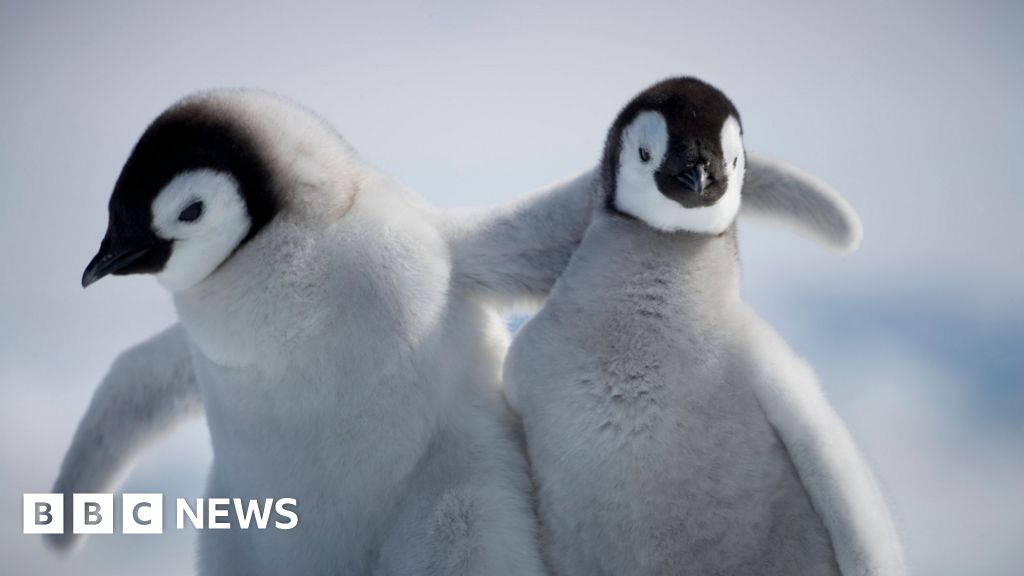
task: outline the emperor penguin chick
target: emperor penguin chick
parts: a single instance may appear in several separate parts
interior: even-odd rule
[[[187,348],[192,364],[160,370],[161,386],[137,393],[166,400],[168,413],[198,390],[214,451],[207,496],[251,501],[247,513],[235,512],[232,530],[204,530],[199,537],[200,574],[475,575],[542,573],[525,458],[500,392],[498,366],[506,343],[493,314],[452,290],[452,262],[431,210],[388,177],[363,163],[327,125],[299,107],[265,93],[224,91],[193,96],[167,110],[146,130],[125,164],[110,199],[108,231],[81,281],[86,286],[109,274],[153,274],[171,293],[182,325],[143,347],[143,352]],[[297,521],[276,527],[252,518],[268,516],[267,498],[295,498]],[[101,468],[115,460],[104,456],[96,467],[75,458],[66,469],[98,473],[69,476],[95,485],[105,481]],[[117,406],[99,398],[101,420],[118,416]],[[126,413],[161,402],[123,404]],[[262,526],[238,530],[242,515]],[[121,433],[116,446],[135,450]],[[129,389],[113,379],[111,393]]]
[[[901,551],[883,499],[845,427],[824,399],[812,370],[740,300],[735,218],[740,207],[746,162],[739,114],[724,93],[699,80],[679,77],[652,86],[627,105],[610,128],[602,163],[604,203],[595,210],[582,242],[539,313],[528,322],[514,340],[505,365],[505,386],[523,419],[531,465],[537,488],[545,558],[557,575],[693,575],[792,574],[895,575],[903,573]]]

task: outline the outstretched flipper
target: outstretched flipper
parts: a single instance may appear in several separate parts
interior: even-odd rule
[[[546,296],[576,249],[591,219],[592,211],[601,198],[601,180],[595,168],[578,176],[556,184],[498,209],[481,212],[453,212],[444,216],[443,228],[451,246],[457,285],[499,307],[513,307],[519,304],[536,304]],[[861,224],[855,212],[842,197],[824,182],[789,165],[754,154],[748,154],[742,197],[741,215],[764,218],[796,228],[832,248],[846,251],[855,250],[861,238]]]
[[[838,565],[844,576],[902,576],[905,572],[904,558],[897,534],[883,497],[874,477],[840,418],[828,403],[811,368],[794,354],[775,332],[758,319],[750,324],[753,358],[751,380],[763,410],[785,447],[814,508],[829,533]]]
[[[597,202],[600,178],[595,168],[491,211],[455,211],[445,215],[443,226],[451,247],[456,285],[500,308],[539,304],[548,293],[581,240],[590,220],[593,206]]]
[[[180,325],[174,325],[150,339],[121,353],[96,391],[85,414],[80,421],[71,445],[65,456],[53,492],[65,494],[65,510],[71,511],[72,493],[109,492],[140,450],[181,422],[202,413],[202,403],[195,379],[186,335]],[[66,513],[64,534],[46,535],[47,543],[59,550],[69,549],[81,538],[71,533],[71,513]]]
[[[789,226],[807,234],[831,248],[843,251],[853,251],[858,247],[862,234],[861,223],[855,211],[840,195],[825,182],[786,163],[756,154],[748,154],[746,158],[746,169],[742,194],[741,215],[763,218]]]

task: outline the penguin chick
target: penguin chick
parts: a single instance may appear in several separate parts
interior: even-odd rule
[[[171,107],[146,130],[123,168],[110,199],[108,232],[81,279],[85,287],[108,275],[151,273],[171,292],[184,334],[171,332],[161,341],[172,350],[187,341],[194,378],[209,428],[214,454],[206,495],[240,499],[296,498],[299,521],[292,529],[247,529],[205,530],[199,536],[201,574],[542,574],[525,459],[498,387],[498,369],[506,341],[495,315],[451,290],[451,262],[430,210],[389,178],[361,162],[335,133],[307,111],[268,94],[225,90],[196,96]],[[192,379],[167,375],[186,389]],[[71,467],[87,471],[95,468],[73,461]]]
[[[505,366],[505,383],[522,417],[538,499],[544,557],[558,575],[759,574],[902,575],[901,549],[880,492],[843,424],[824,399],[812,370],[740,300],[735,220],[741,204],[746,164],[739,113],[723,93],[698,79],[678,77],[646,89],[624,108],[610,129],[601,167],[605,202],[595,211],[581,244],[543,306],[514,339]],[[801,177],[785,170],[761,182]],[[851,238],[860,234],[855,219],[847,229]]]

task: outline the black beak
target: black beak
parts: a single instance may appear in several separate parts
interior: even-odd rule
[[[90,262],[83,273],[82,284],[83,288],[87,287],[107,275],[115,274],[128,268],[154,251],[160,246],[149,246],[142,248],[114,253],[109,247],[109,242],[104,242],[99,251]]]
[[[709,183],[707,171],[704,164],[698,164],[675,176],[676,179],[687,189],[697,193],[701,195]]]

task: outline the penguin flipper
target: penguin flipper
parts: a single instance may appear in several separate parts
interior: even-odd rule
[[[522,304],[538,304],[548,293],[579,244],[589,223],[599,184],[598,172],[596,168],[490,211],[469,213],[461,210],[448,216],[443,226],[452,253],[456,285],[494,305],[507,308]]]
[[[900,576],[906,573],[903,555],[898,536],[882,494],[871,471],[842,420],[826,400],[813,370],[790,350],[778,335],[759,319],[754,319],[748,333],[753,340],[752,382],[765,415],[783,443],[804,488],[830,536],[837,563],[843,576]]]
[[[202,414],[202,402],[195,378],[186,334],[180,325],[174,325],[146,341],[127,349],[119,355],[93,395],[89,406],[79,423],[72,442],[64,458],[52,492],[65,494],[65,510],[70,511],[72,494],[109,492],[137,454],[149,443],[174,428],[176,424]],[[82,539],[71,533],[71,513],[65,513],[65,533],[45,535],[47,544],[59,551],[69,550]]]
[[[746,158],[746,169],[742,193],[741,215],[770,219],[792,227],[813,237],[831,248],[842,251],[853,251],[858,247],[862,234],[862,226],[857,214],[847,201],[825,182],[786,163],[749,152]]]

